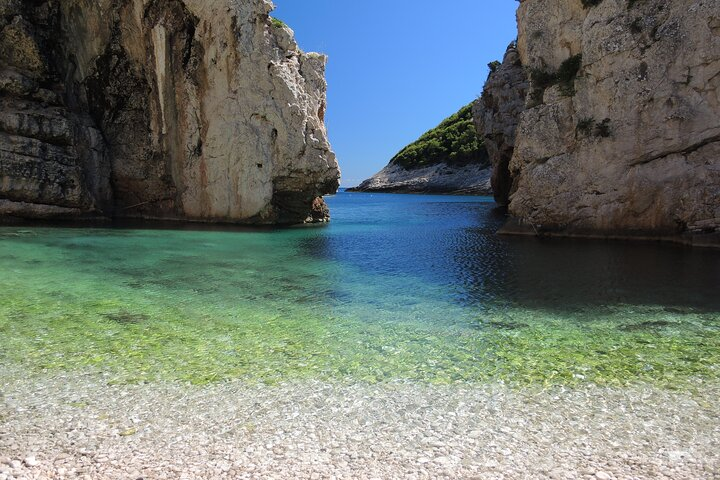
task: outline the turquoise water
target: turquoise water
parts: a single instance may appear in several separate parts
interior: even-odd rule
[[[269,230],[178,230],[115,228],[0,228],[0,361],[36,372],[66,370],[103,372],[115,383],[176,379],[199,383],[239,378],[269,383],[297,379],[378,382],[402,380],[436,383],[501,381],[516,384],[624,384],[645,380],[672,388],[720,375],[720,252],[663,245],[505,238],[494,234],[504,218],[489,198],[340,193],[328,199],[334,217],[330,226]]]

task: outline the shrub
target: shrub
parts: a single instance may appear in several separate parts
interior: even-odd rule
[[[611,136],[612,132],[610,125],[611,121],[609,118],[605,118],[602,122],[598,123],[591,117],[587,117],[578,121],[576,128],[576,136],[580,135],[587,137],[592,134],[596,137],[606,138]]]
[[[530,79],[534,88],[545,89],[553,85],[557,82],[557,74],[549,71],[545,69],[536,68],[532,68],[529,73]]]
[[[612,132],[610,125],[611,120],[609,118],[605,118],[604,120],[596,125],[595,130],[596,136],[606,138],[610,136]]]
[[[595,122],[594,118],[588,117],[580,120],[576,127],[576,133],[585,136],[589,136],[592,132]]]
[[[562,95],[567,96],[571,96],[575,94],[574,82],[582,65],[582,55],[578,54],[566,59],[560,66],[557,72],[552,72],[546,69],[536,68],[530,69],[529,75],[533,89],[531,94],[531,98],[536,101],[541,101],[545,89],[557,84]]]
[[[280,28],[287,27],[287,26],[283,21],[279,19],[274,17],[270,17],[271,22],[273,26]]]
[[[440,163],[445,163],[456,166],[461,166],[473,164],[489,165],[489,157],[481,139],[477,134],[472,117],[472,104],[463,107],[460,111],[446,119],[435,128],[425,133],[415,142],[404,148],[389,163],[409,169],[423,168]]]
[[[574,95],[575,92],[574,83],[578,73],[582,65],[582,55],[578,54],[569,58],[562,63],[556,75],[560,90],[563,95],[570,96]]]

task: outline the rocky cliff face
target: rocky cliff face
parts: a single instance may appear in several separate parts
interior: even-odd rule
[[[512,177],[508,168],[514,151],[517,125],[521,114],[525,109],[525,101],[529,86],[527,76],[520,59],[516,44],[514,43],[509,46],[502,63],[492,71],[485,85],[482,96],[473,103],[473,115],[478,133],[482,137],[492,164],[491,186],[496,201],[503,206],[508,204],[512,186]]]
[[[300,51],[290,29],[268,17],[273,5],[267,0],[0,0],[0,214],[7,216],[76,218],[86,216],[154,218],[217,222],[289,223],[324,219],[327,211],[317,197],[337,190],[339,169],[327,139],[324,123],[325,101],[324,56]]]
[[[521,228],[533,232],[555,232],[565,234],[637,235],[665,235],[720,231],[720,9],[716,0],[682,0],[670,2],[662,0],[522,0],[518,12],[520,60],[531,80],[525,111],[521,112],[509,170],[512,185],[509,208]],[[499,87],[491,80],[486,91],[496,92]]]
[[[107,209],[111,204],[110,172],[103,136],[86,110],[71,108],[65,101],[66,93],[61,69],[54,61],[62,58],[63,52],[58,40],[61,22],[58,3],[2,0],[0,4],[0,215],[13,215],[25,217],[68,217],[97,214]]]

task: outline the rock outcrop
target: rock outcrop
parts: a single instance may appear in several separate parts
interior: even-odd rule
[[[522,66],[516,44],[512,43],[508,48],[502,63],[493,68],[484,88],[482,96],[473,103],[473,115],[478,133],[482,138],[492,164],[491,186],[496,202],[504,206],[508,204],[512,186],[512,179],[509,168],[514,150],[517,125],[521,114],[525,109],[525,100],[528,92],[529,84],[525,70]]]
[[[339,170],[325,131],[326,85],[324,77],[325,56],[300,51],[289,28],[269,17],[273,5],[268,0],[0,0],[0,215],[27,218],[131,217],[212,222],[286,223],[324,220],[327,211],[319,197],[337,190]]]
[[[520,115],[509,171],[512,184],[508,211],[517,221],[505,231],[610,236],[665,236],[720,231],[720,8],[716,0],[682,0],[670,2],[662,0],[522,0],[518,12],[518,53],[531,81],[525,109]],[[490,80],[486,92],[496,92],[500,72]]]
[[[435,127],[424,134],[416,141],[407,146],[391,159],[389,164],[381,171],[349,191],[401,193],[479,194],[483,195],[491,193],[490,180],[491,169],[486,149],[477,133],[473,123],[472,104],[465,106]]]

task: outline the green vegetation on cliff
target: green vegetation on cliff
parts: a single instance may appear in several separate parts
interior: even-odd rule
[[[415,169],[427,167],[440,163],[445,163],[455,166],[462,166],[472,164],[478,164],[489,165],[489,158],[482,141],[477,135],[472,117],[472,103],[465,106],[458,112],[446,119],[435,128],[425,133],[415,142],[409,145],[402,150],[391,160],[391,164],[398,165],[408,169]]]
[[[270,17],[270,18],[272,25],[278,28],[283,28],[288,26],[281,20],[275,17]]]

